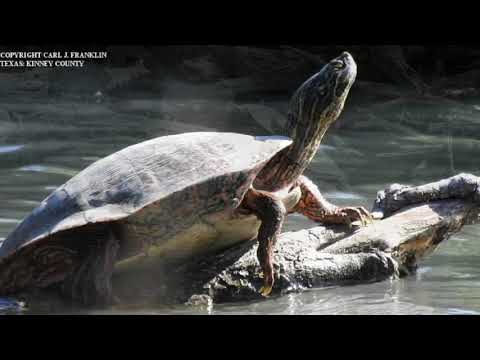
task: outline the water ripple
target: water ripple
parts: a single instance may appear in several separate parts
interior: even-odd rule
[[[36,172],[49,173],[63,175],[71,177],[77,174],[79,172],[76,170],[60,167],[46,166],[37,164],[33,164],[31,165],[24,166],[19,168],[20,171],[30,172]]]
[[[7,153],[9,153],[17,151],[23,148],[26,145],[7,145],[3,146],[0,146],[0,154]]]
[[[44,172],[46,171],[46,167],[41,165],[26,165],[28,166],[24,166],[18,169],[21,171],[27,171],[40,172]]]
[[[21,221],[20,220],[14,219],[4,218],[0,218],[0,223],[7,224],[13,223],[17,223]]]
[[[336,199],[343,199],[347,200],[358,199],[364,199],[364,197],[358,194],[353,193],[341,192],[329,192],[325,194],[326,197],[330,197]]]
[[[480,313],[476,311],[472,310],[461,309],[455,308],[449,308],[448,310],[448,314],[453,315],[479,315]]]
[[[12,312],[17,313],[21,312],[25,310],[25,304],[22,302],[7,298],[0,298],[0,314],[5,314],[10,313]]]

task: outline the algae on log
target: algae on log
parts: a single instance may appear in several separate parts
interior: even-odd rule
[[[480,178],[465,173],[454,177],[418,187],[394,185],[378,193],[374,206],[374,212],[389,216],[353,233],[345,226],[320,226],[295,232],[282,233],[278,240],[275,253],[276,272],[277,276],[272,295],[287,293],[315,287],[373,282],[408,275],[414,271],[418,262],[452,234],[460,230],[464,224],[476,222],[480,211],[478,193]],[[176,303],[181,302],[197,303],[202,297],[215,303],[261,299],[258,290],[262,285],[256,253],[257,245],[255,240],[234,247],[225,251],[179,267],[160,265],[155,270],[150,267],[122,269],[113,275],[113,287],[118,296],[126,301],[142,299]]]

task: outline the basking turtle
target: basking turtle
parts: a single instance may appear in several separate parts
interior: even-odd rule
[[[296,91],[291,102],[286,131],[288,136],[259,137],[230,133],[200,132],[161,137],[128,147],[92,164],[56,190],[13,230],[0,249],[0,293],[5,294],[36,288],[58,286],[64,295],[87,304],[109,303],[113,299],[111,277],[116,262],[151,251],[166,257],[182,259],[224,249],[238,242],[259,238],[258,259],[263,271],[264,285],[260,291],[266,297],[274,285],[273,253],[275,242],[286,213],[298,212],[316,221],[327,223],[348,223],[352,221],[365,221],[371,215],[361,207],[340,208],[327,202],[314,184],[302,175],[315,154],[327,129],[338,118],[356,74],[356,65],[350,54],[345,52],[309,79]]]

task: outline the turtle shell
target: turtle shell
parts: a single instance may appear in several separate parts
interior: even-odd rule
[[[161,137],[130,146],[90,165],[52,193],[18,225],[3,243],[0,249],[0,259],[27,245],[38,242],[60,232],[81,227],[88,224],[112,222],[128,218],[153,205],[163,210],[161,222],[174,233],[184,225],[187,221],[200,213],[208,215],[237,207],[258,173],[271,157],[284,148],[291,144],[291,139],[283,137],[258,137],[233,133],[197,132]]]

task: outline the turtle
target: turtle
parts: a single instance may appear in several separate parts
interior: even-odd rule
[[[325,223],[365,224],[372,218],[364,207],[338,207],[324,199],[317,186],[303,174],[316,152],[327,129],[339,116],[356,75],[356,64],[349,52],[343,52],[302,84],[291,98],[284,135],[260,136],[222,132],[194,132],[157,137],[125,148],[93,163],[55,190],[8,235],[0,248],[0,295],[40,288],[59,288],[62,296],[85,305],[104,305],[116,303],[111,283],[112,275],[118,262],[153,251],[168,259],[183,261],[225,249],[243,241],[258,240],[257,258],[262,271],[264,285],[257,291],[268,298],[274,285],[273,251],[286,215],[297,212],[315,221]]]

